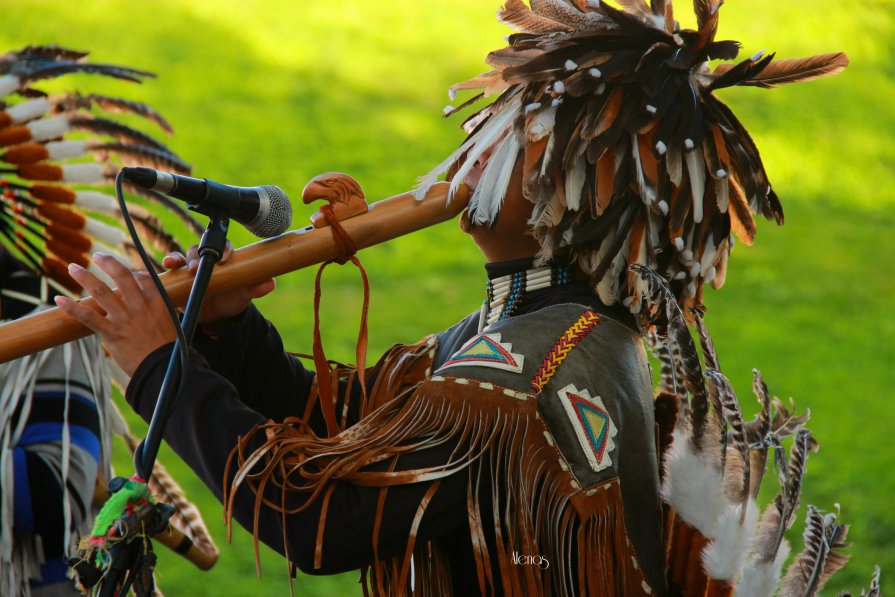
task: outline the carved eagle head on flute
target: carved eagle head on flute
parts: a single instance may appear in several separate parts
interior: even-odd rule
[[[454,190],[480,161],[485,163],[469,206],[470,219],[478,225],[493,225],[506,195],[514,163],[522,160],[522,195],[534,205],[530,224],[545,261],[560,251],[569,253],[606,304],[622,303],[636,313],[642,308],[643,282],[628,269],[634,265],[650,267],[665,276],[682,307],[701,303],[704,283],[719,288],[724,282],[733,236],[749,246],[756,236],[754,213],[783,224],[783,210],[765,172],[757,147],[731,110],[714,93],[732,85],[768,87],[840,73],[849,63],[844,53],[826,54],[798,60],[774,60],[774,55],[757,54],[735,63],[741,43],[715,39],[722,0],[693,0],[698,29],[681,29],[673,16],[672,0],[617,0],[621,8],[596,0],[507,0],[497,17],[518,31],[508,37],[508,46],[490,53],[486,61],[494,70],[449,88],[453,98],[459,90],[482,89],[480,93],[456,108],[445,108],[448,115],[487,96],[499,95],[492,103],[469,116],[462,126],[469,135],[461,147],[420,181],[422,191],[442,174],[450,171]],[[712,69],[709,61],[724,60]]]
[[[72,261],[105,276],[90,263],[89,255],[98,250],[117,255],[131,254],[134,267],[143,267],[127,235],[111,185],[121,165],[142,165],[186,175],[191,167],[157,139],[113,117],[114,113],[135,115],[156,125],[167,134],[172,132],[170,125],[148,105],[116,97],[70,92],[48,94],[34,87],[35,83],[79,72],[138,83],[155,76],[148,72],[124,66],[88,62],[87,53],[55,46],[29,46],[0,55],[0,208],[0,251],[7,251],[34,273],[44,277],[60,292],[79,294],[81,289],[67,273],[66,265]],[[147,200],[139,204],[130,196],[127,208],[139,233],[160,255],[181,247],[159,218],[159,211],[172,211],[190,231],[201,235],[203,227],[183,208],[162,195],[125,182],[127,190]]]

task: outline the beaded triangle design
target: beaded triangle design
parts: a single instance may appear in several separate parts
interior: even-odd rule
[[[560,400],[570,419],[580,444],[591,467],[595,471],[601,471],[611,466],[612,462],[610,454],[615,447],[613,439],[618,432],[600,396],[591,397],[586,389],[579,391],[571,384],[559,391]]]
[[[513,353],[511,343],[501,343],[499,333],[492,334],[478,334],[465,343],[455,354],[442,365],[441,369],[458,366],[477,366],[494,368],[521,373],[525,355]]]

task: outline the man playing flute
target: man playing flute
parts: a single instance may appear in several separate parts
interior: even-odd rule
[[[521,32],[488,58],[494,70],[455,88],[481,88],[498,98],[465,121],[469,138],[424,181],[446,172],[454,185],[465,183],[473,195],[460,223],[484,254],[489,288],[482,307],[454,326],[413,345],[395,345],[371,368],[320,380],[285,350],[278,333],[250,302],[275,290],[272,280],[215,296],[206,304],[186,374],[186,385],[164,437],[224,503],[229,514],[307,573],[325,574],[365,567],[365,582],[374,593],[466,594],[653,595],[666,593],[666,569],[652,383],[641,334],[648,288],[630,266],[654,269],[665,278],[676,303],[687,312],[701,303],[704,284],[722,285],[733,235],[750,244],[756,232],[752,212],[782,221],[782,211],[748,133],[712,91],[736,84],[768,86],[838,72],[846,65],[843,54],[816,57],[798,64],[758,56],[709,72],[707,60],[736,58],[739,43],[715,40],[718,1],[697,11],[698,30],[679,30],[665,2],[625,2],[623,11],[602,3],[555,0],[527,4],[509,1],[499,15]],[[151,416],[175,334],[154,286],[110,256],[96,255],[95,263],[115,281],[118,294],[81,266],[73,265],[69,274],[95,297],[104,314],[62,298],[59,307],[100,335],[121,367],[132,376],[126,399],[145,419]],[[187,255],[168,255],[166,268],[196,267],[195,248]]]

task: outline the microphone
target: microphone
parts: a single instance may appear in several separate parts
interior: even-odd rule
[[[261,238],[267,238],[279,235],[287,231],[291,224],[292,216],[292,206],[286,194],[278,187],[271,185],[252,187],[240,187],[227,185],[206,179],[198,179],[180,175],[167,173],[144,167],[124,167],[121,172],[125,178],[138,186],[161,193],[188,203],[191,209],[209,215],[209,211],[215,210],[244,225],[249,232]]]

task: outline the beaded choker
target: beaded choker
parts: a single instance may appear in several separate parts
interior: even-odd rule
[[[487,297],[483,303],[480,313],[479,328],[480,332],[487,325],[491,325],[498,321],[512,316],[519,308],[524,301],[527,293],[555,286],[562,286],[568,283],[571,279],[567,265],[553,265],[528,269],[489,280],[487,284]]]

